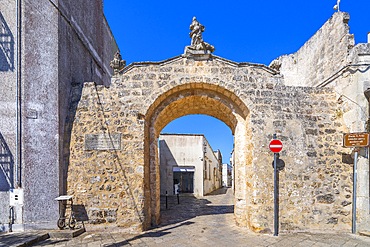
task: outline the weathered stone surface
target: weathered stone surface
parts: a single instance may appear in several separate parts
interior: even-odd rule
[[[325,195],[321,195],[317,196],[316,200],[317,200],[318,203],[322,203],[329,204],[333,203],[335,200],[334,196],[331,194],[327,194]]]
[[[354,47],[354,39],[352,34],[349,34],[349,29],[348,24],[349,14],[344,12],[337,12],[316,32],[314,36],[299,49],[296,53],[288,55],[281,56],[270,65],[274,67],[278,68],[285,77],[285,82],[287,85],[308,86],[314,86],[319,84],[331,76],[337,71],[347,64],[348,60],[347,59],[349,51]]]
[[[271,168],[272,156],[267,147],[275,131],[285,145],[280,157],[285,163],[285,168],[279,175],[281,223],[285,231],[316,229],[327,229],[328,225],[338,230],[350,228],[350,215],[342,212],[348,212],[348,204],[343,204],[351,194],[351,167],[342,163],[342,153],[347,153],[341,146],[341,136],[344,130],[342,118],[335,114],[339,108],[334,92],[328,88],[291,87],[282,85],[280,76],[266,67],[252,64],[237,64],[215,56],[209,61],[196,61],[179,57],[160,63],[143,63],[130,65],[114,78],[110,88],[97,87],[91,83],[85,84],[77,110],[72,132],[70,164],[68,174],[68,192],[76,197],[79,203],[102,212],[107,208],[117,210],[117,217],[111,217],[102,213],[98,215],[89,214],[93,223],[145,229],[151,224],[157,224],[160,218],[159,201],[159,176],[157,138],[163,127],[176,118],[189,114],[205,114],[216,117],[229,126],[235,137],[235,184],[235,218],[239,225],[248,227],[257,232],[266,232],[273,228],[273,172]],[[83,135],[101,133],[122,133],[122,150],[111,151],[83,150]],[[82,170],[81,164],[88,164]],[[119,97],[123,91],[125,96]]]

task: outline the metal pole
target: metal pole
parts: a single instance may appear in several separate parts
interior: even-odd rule
[[[279,216],[278,197],[278,190],[277,171],[277,153],[274,153],[274,236],[278,236],[279,224],[278,218]],[[276,139],[276,134],[274,134],[272,139]]]
[[[278,218],[279,216],[278,198],[278,191],[277,174],[277,161],[276,163],[277,158],[277,154],[275,152],[274,154],[274,236],[278,236],[279,222]]]
[[[356,232],[356,202],[357,194],[357,163],[358,155],[358,151],[356,148],[355,153],[353,171],[353,192],[352,211],[352,233],[355,234]]]
[[[168,209],[168,192],[166,191],[165,201],[166,205],[166,209]]]

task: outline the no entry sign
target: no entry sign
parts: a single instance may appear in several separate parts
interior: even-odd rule
[[[269,145],[270,150],[275,153],[279,153],[282,150],[283,146],[282,142],[280,140],[276,139],[275,139],[271,141]]]

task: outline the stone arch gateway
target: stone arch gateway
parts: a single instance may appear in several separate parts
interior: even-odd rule
[[[157,174],[147,182],[150,187],[150,195],[152,195],[151,208],[152,224],[158,224],[160,212],[160,193],[159,168],[157,139],[162,129],[171,121],[183,116],[191,114],[202,114],[214,117],[224,122],[231,130],[235,137],[236,177],[238,179],[245,176],[242,169],[239,169],[239,165],[247,163],[247,156],[251,161],[252,150],[242,148],[249,145],[247,136],[250,131],[247,125],[247,118],[249,114],[249,110],[241,100],[233,93],[219,86],[212,84],[200,83],[188,83],[175,87],[161,95],[151,106],[146,114],[147,118],[145,132],[147,137],[145,143],[146,152],[145,153],[146,159],[145,163],[150,164],[150,174]],[[241,195],[245,194],[245,191],[241,191],[242,187],[238,186],[236,192],[239,200],[246,201]]]
[[[272,156],[267,146],[275,131],[285,144],[281,156],[286,164],[285,170],[280,173],[280,205],[282,230],[333,229],[350,229],[350,215],[345,213],[349,209],[344,202],[349,200],[346,192],[336,193],[335,188],[350,188],[350,167],[341,162],[339,140],[344,129],[341,116],[336,114],[337,106],[335,94],[330,88],[289,87],[284,85],[284,78],[272,69],[263,65],[233,62],[211,54],[207,60],[201,60],[179,56],[160,62],[133,63],[120,71],[113,78],[109,88],[86,82],[81,94],[75,97],[78,101],[71,132],[67,184],[68,193],[74,195],[78,204],[84,205],[89,216],[89,223],[98,225],[115,226],[138,230],[143,230],[160,222],[159,169],[157,157],[157,137],[164,126],[176,118],[190,114],[205,114],[218,118],[231,128],[235,138],[236,169],[235,218],[238,225],[245,226],[257,232],[273,230],[273,170],[271,166]],[[337,170],[329,167],[330,162]]]

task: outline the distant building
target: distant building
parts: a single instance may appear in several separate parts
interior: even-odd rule
[[[232,166],[226,163],[225,162],[222,166],[222,186],[227,187],[231,187],[232,185]]]
[[[160,190],[162,195],[166,194],[171,195],[175,195],[175,184],[180,184],[180,193],[192,193],[196,196],[203,196],[221,187],[221,171],[220,171],[222,156],[220,151],[213,151],[204,135],[190,134],[160,134],[159,139],[160,167],[160,181],[161,188]]]
[[[218,171],[220,175],[220,179],[221,178],[219,181],[220,185],[219,183],[219,187],[222,187],[222,155],[220,150],[215,150],[217,151],[214,151],[215,156],[217,157],[218,163],[219,164]]]
[[[234,193],[235,193],[235,155],[234,148],[231,153],[230,160],[230,165],[232,168],[232,175],[231,180],[232,180],[231,184],[232,182],[231,186]]]

